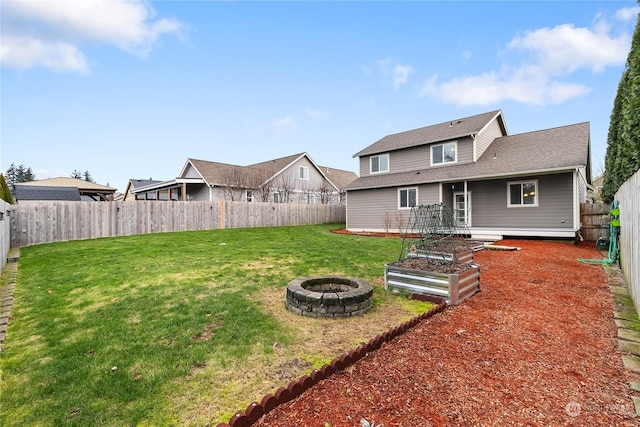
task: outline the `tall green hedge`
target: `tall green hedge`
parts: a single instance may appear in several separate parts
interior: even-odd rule
[[[632,41],[631,49],[627,59],[626,66],[619,84],[611,116],[607,141],[608,145],[605,158],[605,169],[603,187],[601,197],[605,203],[611,203],[617,191],[624,182],[640,169],[640,27],[637,22]]]

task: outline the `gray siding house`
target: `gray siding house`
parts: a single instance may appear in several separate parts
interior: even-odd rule
[[[456,220],[467,225],[474,238],[499,239],[505,236],[575,238],[580,228],[580,203],[585,202],[591,179],[590,150],[590,130],[588,122],[515,135],[508,134],[502,111],[498,110],[386,136],[353,156],[359,158],[360,177],[347,186],[347,230],[373,232],[404,231],[412,206],[441,204],[452,209]]]
[[[345,194],[344,188],[357,177],[356,173],[317,165],[306,152],[245,166],[234,165],[189,158],[176,179],[137,187],[130,190],[137,200],[217,201],[221,200],[255,202],[340,204],[344,202]]]

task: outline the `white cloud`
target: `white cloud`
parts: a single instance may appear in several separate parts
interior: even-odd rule
[[[603,30],[607,29],[603,26],[595,29],[577,28],[570,24],[565,24],[550,28],[544,28],[527,33],[523,36],[518,36],[510,42],[509,48],[516,49],[531,53],[533,60],[540,64],[552,73],[567,73],[582,68],[588,68],[595,72],[601,72],[605,67],[624,63],[629,51],[630,37],[623,35],[613,39]]]
[[[495,104],[507,100],[536,105],[557,104],[589,93],[591,88],[579,83],[567,81],[573,73],[579,70],[586,69],[594,73],[602,72],[606,67],[623,65],[629,52],[630,36],[626,32],[616,36],[610,36],[610,26],[602,18],[591,28],[577,28],[569,23],[551,28],[543,28],[518,35],[507,45],[507,60],[496,70],[473,76],[456,77],[441,83],[437,83],[437,76],[433,76],[424,83],[418,96],[432,96],[440,99],[444,102],[460,106],[478,105],[483,106]],[[521,63],[514,65],[508,61],[519,61]]]
[[[393,58],[385,58],[377,61],[379,73],[386,78],[391,77],[394,89],[396,90],[403,84],[407,84],[409,76],[415,72],[414,68],[409,65],[404,65],[398,64]]]
[[[634,7],[630,7],[621,9],[617,11],[615,15],[617,19],[623,22],[629,22],[637,20],[638,16],[640,12],[640,7],[636,6]]]
[[[407,83],[409,76],[414,73],[413,67],[406,65],[395,65],[393,69],[393,85],[394,89],[398,89],[400,85]]]
[[[85,56],[73,45],[63,42],[48,42],[40,39],[24,37],[25,38],[3,37],[0,49],[0,63],[5,64],[10,67],[19,68],[30,68],[39,66],[43,66],[55,70],[63,70],[74,71],[84,73],[88,71],[88,67]]]
[[[110,44],[137,55],[146,56],[152,49],[161,35],[172,34],[182,37],[187,28],[174,18],[155,19],[155,12],[148,1],[63,0],[60,1],[22,1],[2,2],[2,24],[0,56],[3,65],[24,68],[42,66],[58,70],[85,71],[89,68],[86,59],[78,46],[86,42]],[[29,51],[25,54],[17,48],[28,46]]]

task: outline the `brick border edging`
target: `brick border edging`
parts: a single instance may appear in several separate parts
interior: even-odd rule
[[[308,375],[304,375],[297,381],[290,382],[287,387],[281,387],[273,394],[266,394],[260,402],[252,402],[243,412],[239,412],[232,416],[229,423],[219,423],[216,427],[249,427],[259,420],[262,416],[279,406],[296,398],[317,383],[352,365],[369,353],[378,349],[385,343],[404,333],[415,326],[422,320],[427,319],[444,310],[448,305],[444,299],[414,294],[413,299],[426,300],[439,304],[421,315],[419,315],[379,335],[367,342],[333,360],[330,364],[325,364],[322,368],[313,371]]]

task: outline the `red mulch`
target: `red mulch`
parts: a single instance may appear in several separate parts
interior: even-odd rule
[[[475,261],[481,265],[481,292],[462,303],[426,320],[346,369],[320,382],[297,398],[272,410],[254,425],[271,427],[280,426],[357,427],[362,418],[384,427],[403,426],[632,426],[640,424],[635,415],[628,373],[623,366],[617,344],[616,328],[612,313],[612,301],[603,267],[578,262],[576,258],[600,258],[592,243],[578,245],[562,242],[524,241],[504,241],[500,244],[522,247],[521,252],[485,251],[475,253]]]

